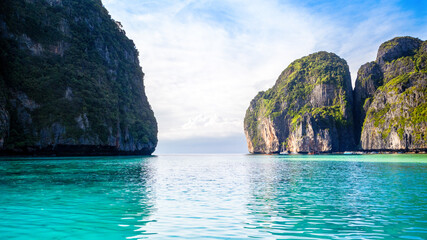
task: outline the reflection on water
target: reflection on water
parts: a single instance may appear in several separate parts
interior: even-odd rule
[[[427,170],[426,165],[401,163],[351,162],[321,161],[279,161],[280,157],[274,157],[276,161],[253,162],[251,177],[251,191],[253,195],[247,205],[250,215],[247,227],[267,233],[282,239],[310,238],[331,239],[347,238],[382,239],[400,238],[423,239],[427,236],[427,191],[425,182]]]
[[[153,170],[150,165],[150,159],[136,158],[115,158],[86,158],[82,159],[70,158],[38,159],[36,161],[25,160],[17,161],[1,161],[0,166],[0,209],[0,236],[4,239],[19,237],[23,239],[67,239],[118,239],[128,237],[130,232],[137,231],[147,223],[145,219],[151,214],[153,207],[152,194],[153,196],[152,182]]]
[[[273,239],[389,239],[397,238],[425,239],[427,235],[427,155],[359,156],[335,156],[331,155],[315,156],[191,155],[144,157],[57,158],[43,159],[0,159],[0,239],[168,239],[172,238],[189,239],[245,239],[250,238]]]

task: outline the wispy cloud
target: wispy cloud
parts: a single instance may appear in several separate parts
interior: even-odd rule
[[[321,4],[308,1],[304,2],[255,0],[251,1],[208,1],[165,1],[103,0],[114,19],[121,21],[129,37],[134,40],[140,52],[141,64],[146,75],[145,79],[146,91],[159,123],[159,142],[202,137],[211,137],[243,136],[243,118],[250,101],[258,91],[271,87],[282,70],[292,61],[315,51],[324,50],[334,52],[348,61],[354,80],[358,69],[361,64],[375,59],[376,51],[380,43],[397,35],[411,35],[426,38],[426,26],[410,27],[414,20],[410,11],[403,11],[396,2],[363,1],[353,5],[343,4],[341,0],[331,4],[327,2]]]

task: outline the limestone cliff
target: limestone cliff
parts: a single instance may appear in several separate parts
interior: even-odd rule
[[[346,61],[332,53],[318,52],[294,61],[281,74],[273,87],[265,92],[260,92],[251,102],[245,116],[244,127],[250,153],[276,153],[281,151],[300,152],[331,152],[342,151],[353,148],[354,144],[353,119],[353,99],[350,75]]]
[[[427,94],[427,42],[411,37],[398,37],[384,43],[379,48],[376,61],[362,66],[359,70],[354,94],[355,102],[355,111],[356,133],[361,131],[360,145],[363,150],[404,150],[427,149],[427,104],[426,100]]]
[[[355,142],[358,143],[360,142],[360,138],[362,126],[366,115],[367,109],[366,109],[369,105],[370,97],[372,97],[375,92],[377,88],[383,84],[383,76],[379,65],[375,62],[371,62],[365,64],[361,66],[358,72],[357,77],[355,84],[354,95],[354,100],[355,134]],[[365,106],[365,100],[367,104]]]
[[[127,38],[119,23],[112,20],[100,0],[75,1],[71,0],[2,0],[0,4],[0,93],[0,152],[4,154],[54,154],[65,155],[86,154],[90,155],[109,154],[151,154],[157,145],[157,123],[146,96],[143,81],[144,75],[139,64],[137,51],[133,42]]]

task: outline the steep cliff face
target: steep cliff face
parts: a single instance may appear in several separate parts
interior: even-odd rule
[[[358,143],[360,142],[360,138],[363,122],[366,116],[367,108],[369,106],[371,98],[375,92],[377,88],[383,84],[383,75],[380,66],[375,62],[371,62],[365,64],[361,66],[358,72],[357,77],[355,84],[354,95],[354,100],[355,134],[355,142]]]
[[[145,93],[143,82],[144,75],[139,65],[138,54],[133,42],[127,38],[119,23],[112,20],[100,0],[75,1],[71,0],[3,0],[0,4],[0,60],[2,66],[0,76],[0,151],[9,154],[36,154],[40,153],[73,154],[151,154],[157,145],[157,124]]]
[[[281,74],[273,87],[265,92],[260,92],[251,102],[245,116],[244,127],[250,153],[276,153],[281,151],[300,152],[323,152],[342,151],[352,148],[354,144],[353,119],[352,107],[353,99],[350,75],[346,61],[331,53],[319,52],[302,58],[291,63]]]
[[[358,125],[361,132],[360,145],[364,150],[404,150],[427,149],[427,104],[426,100],[427,94],[427,41],[423,42],[419,39],[408,37],[398,37],[384,43],[379,48],[376,61],[362,66],[358,73],[358,77],[356,81],[355,95],[356,133]]]
[[[9,114],[6,108],[7,99],[6,98],[6,94],[5,90],[6,90],[4,83],[0,75],[0,149],[2,149],[4,145],[4,142],[8,134],[9,126]]]

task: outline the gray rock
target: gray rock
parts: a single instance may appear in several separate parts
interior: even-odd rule
[[[377,55],[376,61],[382,68],[386,62],[390,62],[396,59],[407,56],[413,56],[417,50],[420,46],[422,42],[420,39],[409,37],[397,37],[382,44],[379,48]]]
[[[399,37],[386,42],[380,46],[376,62],[363,65],[359,70],[354,94],[355,100],[355,125],[356,134],[361,131],[360,146],[363,150],[410,150],[427,149],[427,105],[426,101],[427,79],[426,50],[427,42],[409,37]]]
[[[365,64],[361,66],[358,72],[357,77],[355,84],[354,95],[354,107],[355,129],[355,142],[359,144],[363,122],[366,115],[366,111],[368,111],[364,109],[369,107],[371,98],[379,86],[383,85],[383,75],[379,66],[376,62],[371,62]]]
[[[354,148],[353,114],[352,110],[353,100],[350,75],[346,61],[332,53],[319,52],[297,60],[290,64],[281,74],[273,87],[265,92],[261,92],[252,100],[245,117],[244,126],[249,152],[254,153],[277,153],[282,151],[299,152],[337,152]]]
[[[145,93],[144,84],[144,75],[139,64],[138,53],[132,40],[128,39],[125,34],[104,8],[101,1],[47,0],[40,1],[20,0],[8,1],[8,8],[0,8],[0,43],[2,59],[6,59],[0,75],[0,154],[110,155],[115,154],[152,154],[157,144],[157,123]],[[34,12],[38,12],[39,24],[29,24],[28,19],[34,18]]]

